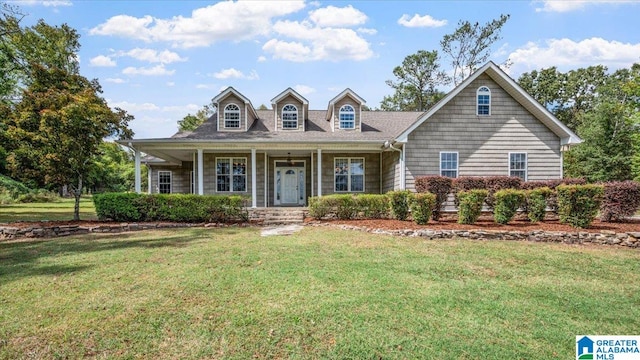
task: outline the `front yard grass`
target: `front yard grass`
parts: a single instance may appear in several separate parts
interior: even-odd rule
[[[199,228],[104,235],[97,234],[48,240],[0,241],[0,358],[228,358],[237,359],[260,358],[408,359],[421,358],[462,359],[565,359],[575,357],[576,334],[618,334],[637,335],[640,324],[640,251],[620,248],[515,242],[454,240],[430,241],[306,226],[298,235],[261,238],[257,228]]]
[[[5,205],[0,205],[0,223],[14,222],[19,221],[69,221],[73,219],[73,215],[75,200],[72,198],[65,198],[57,202],[41,203],[21,203]],[[97,220],[97,217],[92,199],[88,198],[81,198],[80,207],[80,220]]]

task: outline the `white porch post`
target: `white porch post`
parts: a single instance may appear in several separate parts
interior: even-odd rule
[[[322,153],[321,148],[317,149],[317,196],[320,197],[322,196]]]
[[[135,148],[135,192],[137,193],[141,193],[141,155],[139,150]]]
[[[148,187],[147,192],[148,194],[152,194],[152,170],[151,166],[147,165],[148,174],[147,178],[148,182]]]
[[[203,189],[203,150],[201,149],[197,149],[197,160],[198,164],[197,165],[198,187],[198,192],[199,196],[204,194]]]
[[[257,208],[257,176],[256,155],[256,149],[252,147],[251,152],[251,169],[252,175],[251,173],[252,189],[252,208]]]

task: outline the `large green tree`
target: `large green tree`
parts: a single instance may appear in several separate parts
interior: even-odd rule
[[[216,112],[216,107],[212,102],[211,104],[205,105],[194,114],[188,114],[182,119],[178,121],[178,125],[179,131],[193,131],[203,123]]]
[[[133,152],[124,148],[115,142],[106,141],[100,144],[97,155],[87,176],[86,183],[87,190],[93,192],[102,192],[106,191],[111,192],[134,191],[135,171]],[[141,175],[142,189],[147,188],[147,167],[141,167]]]
[[[481,65],[489,60],[491,53],[491,48],[497,41],[501,39],[500,33],[502,28],[511,16],[502,14],[499,18],[482,25],[478,22],[472,23],[468,21],[459,21],[458,26],[453,33],[445,35],[440,43],[443,53],[450,59],[453,72],[453,82],[458,85]]]
[[[427,51],[421,50],[416,53],[405,57],[401,65],[394,68],[393,73],[397,80],[387,80],[386,84],[394,89],[394,94],[384,97],[381,103],[381,109],[387,111],[426,111],[445,95],[436,87],[449,83],[450,79],[441,68],[437,51]]]

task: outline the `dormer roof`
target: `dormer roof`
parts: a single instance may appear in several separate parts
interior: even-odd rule
[[[216,104],[216,105],[227,97],[233,94],[234,95],[243,101],[253,116],[253,119],[257,119],[258,117],[254,108],[250,100],[245,96],[235,89],[230,86],[229,87],[213,98],[212,97],[212,102]]]
[[[308,100],[301,95],[293,89],[289,87],[272,99],[271,100],[272,105],[276,104],[281,100],[285,98],[290,95],[294,97],[299,100],[302,104],[307,105],[309,104]]]
[[[333,113],[334,109],[334,105],[346,96],[349,96],[361,105],[367,104],[365,100],[354,92],[354,91],[349,88],[347,88],[328,102],[327,115],[326,120],[330,120],[334,114]]]

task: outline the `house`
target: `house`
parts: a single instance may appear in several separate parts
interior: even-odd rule
[[[594,353],[593,349],[594,341],[592,341],[589,337],[585,336],[578,340],[577,343],[577,355],[579,359],[586,358],[593,359],[593,353]],[[589,358],[588,355],[592,355]],[[584,357],[581,355],[585,355]]]
[[[218,111],[194,131],[180,132],[169,138],[153,139],[137,139],[120,142],[136,150],[136,190],[140,191],[141,151],[153,157],[147,162],[151,193],[240,194],[250,197],[252,207],[306,206],[308,197],[339,193],[383,193],[396,189],[414,189],[414,180],[420,176],[437,174],[451,177],[501,175],[518,176],[528,181],[562,178],[562,153],[571,145],[581,141],[576,135],[529,95],[493,62],[489,62],[464,81],[427,112],[388,112],[363,110],[366,101],[348,87],[329,101],[325,110],[312,110],[308,100],[290,87],[272,98],[272,110],[257,110],[248,98],[231,86],[213,98]]]

